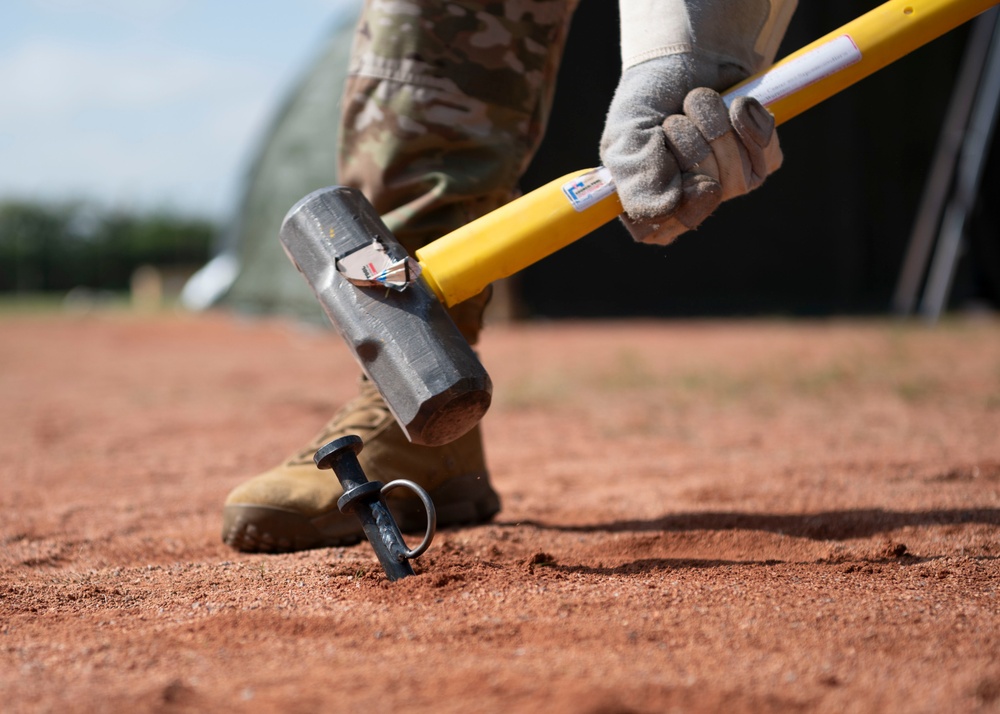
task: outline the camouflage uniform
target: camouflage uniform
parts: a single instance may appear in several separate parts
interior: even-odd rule
[[[342,183],[359,188],[381,213],[389,228],[410,252],[511,200],[517,182],[538,148],[549,114],[556,76],[576,0],[452,0],[367,0],[357,32],[344,98],[339,178]]]

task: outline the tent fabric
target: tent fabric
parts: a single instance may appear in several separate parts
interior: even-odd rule
[[[235,216],[223,235],[222,255],[235,259],[235,269],[231,271],[228,289],[221,290],[215,304],[249,313],[294,315],[311,321],[326,322],[320,308],[308,285],[284,254],[278,235],[284,216],[297,201],[314,190],[338,183],[336,168],[340,99],[346,76],[355,21],[360,10],[360,6],[341,14],[333,24],[324,48],[281,107],[262,141],[247,174],[239,206]]]

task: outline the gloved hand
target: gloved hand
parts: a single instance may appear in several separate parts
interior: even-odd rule
[[[636,240],[665,246],[685,231],[696,227],[724,201],[755,189],[783,162],[773,117],[756,99],[737,98],[728,111],[719,94],[706,86],[727,88],[746,76],[735,67],[702,61],[684,53],[648,60],[628,68],[622,76],[612,101],[601,142],[601,160],[611,173],[625,212],[621,219]]]

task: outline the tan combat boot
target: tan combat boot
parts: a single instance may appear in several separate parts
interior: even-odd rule
[[[500,501],[489,482],[479,426],[452,443],[435,448],[410,444],[372,383],[362,378],[360,394],[341,409],[314,440],[278,466],[241,484],[230,493],[224,505],[222,538],[226,543],[239,550],[254,552],[283,552],[356,543],[363,535],[356,516],[340,514],[336,504],[343,491],[331,471],[317,469],[312,459],[316,450],[332,440],[352,433],[362,438],[364,446],[358,458],[369,480],[386,483],[399,478],[413,480],[427,490],[435,505],[439,526],[479,523],[490,519],[500,510]],[[402,531],[424,531],[425,519],[420,501],[408,489],[395,489],[387,499]],[[489,290],[450,310],[461,331],[473,345],[477,339]]]

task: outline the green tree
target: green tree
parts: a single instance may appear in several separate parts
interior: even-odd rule
[[[86,203],[46,204],[22,201],[0,202],[0,292],[44,292],[65,291],[77,286],[111,290],[127,290],[131,274],[140,265],[168,266],[197,265],[207,260],[217,228],[211,221],[164,212],[145,214],[100,210]]]

